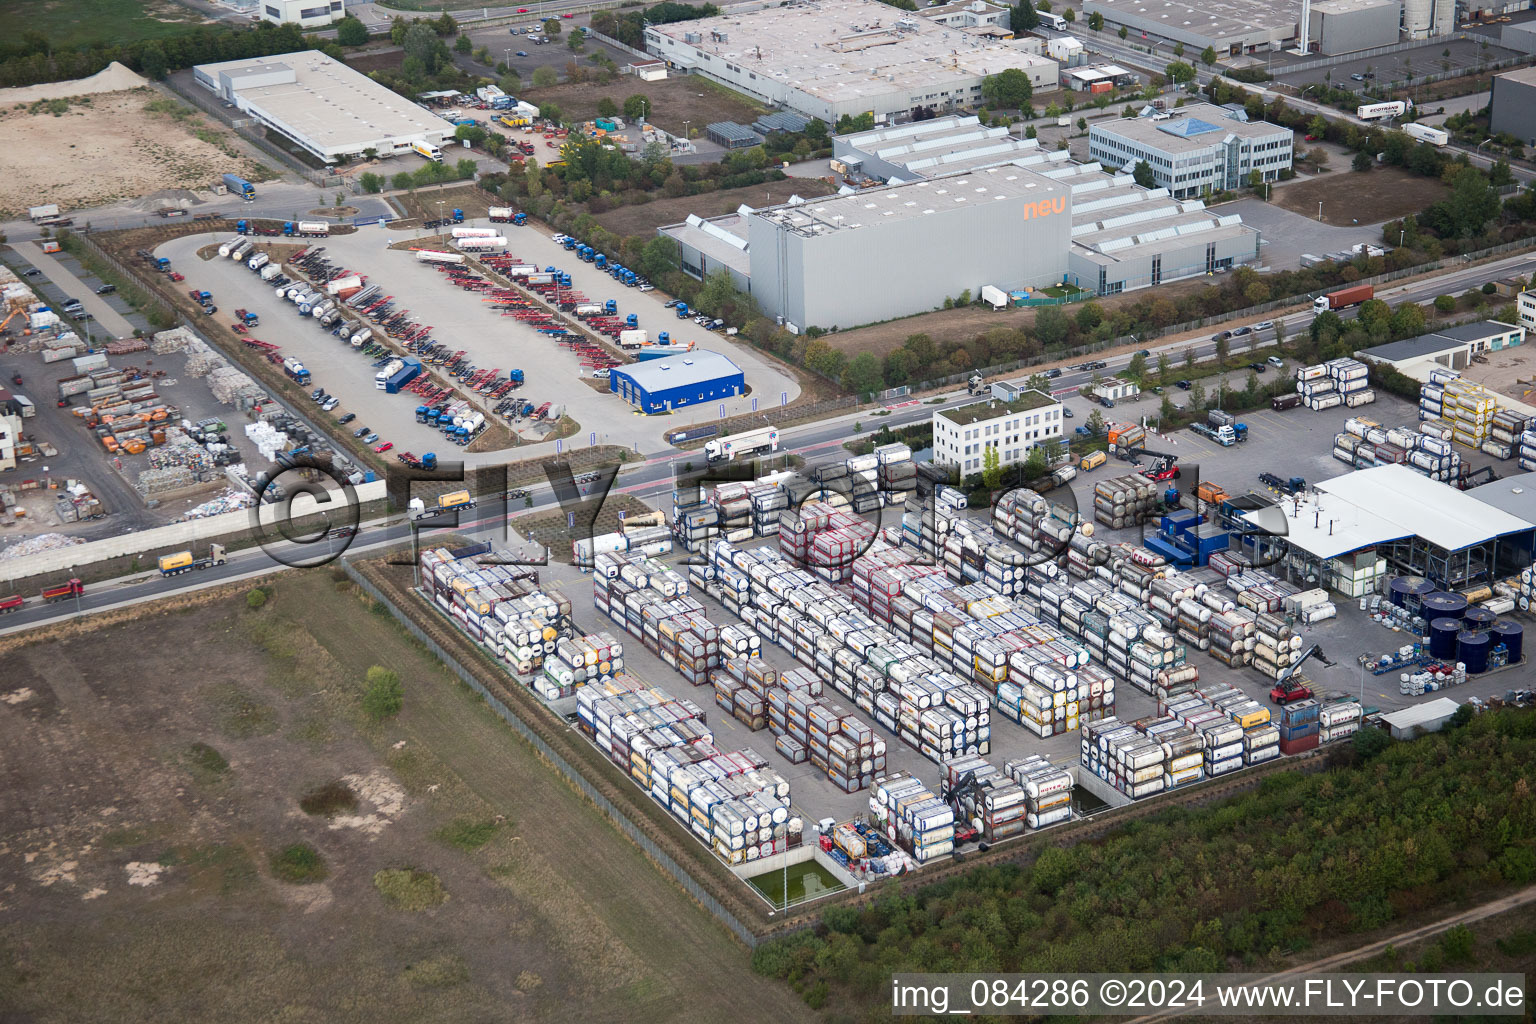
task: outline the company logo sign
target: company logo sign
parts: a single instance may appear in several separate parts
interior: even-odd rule
[[[1022,219],[1037,219],[1065,211],[1067,200],[1065,194],[1024,204]]]

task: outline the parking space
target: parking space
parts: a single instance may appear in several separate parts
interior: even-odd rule
[[[1408,81],[1410,74],[1417,79],[1430,74],[1471,73],[1491,62],[1519,56],[1516,51],[1479,40],[1454,40],[1447,43],[1435,43],[1388,54],[1343,61],[1339,64],[1287,74],[1278,59],[1272,69],[1277,81],[1296,86],[1326,82],[1334,87],[1358,92],[1372,84],[1382,86]],[[1374,74],[1374,80],[1353,80],[1352,75]]]
[[[394,298],[395,310],[409,310],[416,321],[433,327],[432,337],[481,368],[524,369],[528,382],[519,394],[537,403],[562,402],[581,429],[569,444],[607,443],[636,445],[641,452],[665,450],[661,435],[683,416],[640,417],[621,399],[581,382],[584,372],[577,357],[528,326],[488,308],[477,295],[455,287],[439,272],[418,262],[409,250],[388,248],[394,239],[386,229],[371,228],[318,242],[335,265],[359,272]],[[251,309],[263,320],[252,336],[280,345],[282,354],[299,358],[311,372],[314,383],[342,400],[334,415],[352,412],[401,450],[442,452],[442,436],[415,422],[413,397],[388,395],[374,387],[374,363],[308,320],[251,272],[230,260],[200,261],[196,251],[226,236],[199,235],[168,242],[157,250],[187,272],[187,284],[212,291],[223,319],[236,307]],[[794,401],[800,393],[794,378],[751,350],[676,317],[655,294],[624,287],[590,265],[580,263],[541,232],[502,225],[510,234],[511,251],[526,262],[570,270],[575,288],[594,300],[617,299],[621,313],[637,313],[641,327],[724,353],[741,365],[752,392],[768,405]],[[751,397],[725,401],[727,416],[751,412]],[[553,450],[553,442],[532,443],[537,436],[530,433],[520,455]],[[423,236],[422,247],[443,248],[443,242]],[[719,403],[709,404],[705,415],[717,416]]]
[[[1262,242],[1260,252],[1263,266],[1271,270],[1288,270],[1298,268],[1301,255],[1318,255],[1345,250],[1357,243],[1382,244],[1381,232],[1377,226],[1367,225],[1334,227],[1257,198],[1237,200],[1219,207],[1222,214],[1239,214],[1244,224],[1256,228],[1261,234]]]

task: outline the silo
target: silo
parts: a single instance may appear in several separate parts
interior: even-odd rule
[[[1405,33],[1409,39],[1420,39],[1428,37],[1433,30],[1435,0],[1405,0],[1403,25]]]

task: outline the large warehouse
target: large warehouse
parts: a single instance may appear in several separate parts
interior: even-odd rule
[[[1197,54],[1208,46],[1225,56],[1298,48],[1304,0],[1084,0],[1084,16],[1098,13],[1112,26],[1124,26],[1147,41],[1179,42]],[[1423,39],[1453,33],[1457,0],[1319,0],[1309,4],[1308,44],[1326,54],[1338,54],[1397,42],[1400,35],[1409,39]]]
[[[642,361],[610,369],[609,388],[647,414],[667,412],[682,407],[741,395],[745,386],[743,371],[723,354],[706,350],[697,350],[689,353]]]
[[[1014,287],[1051,285],[1062,281],[1071,234],[1071,189],[1036,171],[1007,165],[978,171],[765,209],[749,217],[748,234],[753,294],[764,310],[799,327],[852,326],[933,310],[948,297],[992,283]]]
[[[1495,76],[1492,80],[1490,132],[1507,133],[1527,145],[1536,145],[1536,68],[1523,68]]]
[[[328,164],[359,158],[370,148],[382,158],[409,152],[415,142],[439,147],[453,134],[453,125],[319,51],[311,50],[272,57],[244,59],[196,66],[193,71],[196,82]]]
[[[1089,130],[1089,155],[1107,168],[1133,170],[1138,162],[1148,162],[1157,184],[1176,197],[1191,197],[1210,192],[1247,186],[1252,171],[1258,171],[1265,182],[1277,180],[1281,171],[1291,168],[1293,160],[1293,130],[1263,121],[1253,122],[1238,118],[1230,109],[1198,102],[1165,114],[1120,119],[1092,124]]]
[[[1398,42],[1402,7],[1400,0],[1316,0],[1310,5],[1309,42],[1317,46],[1318,52],[1329,55],[1349,53]]]
[[[941,113],[981,103],[982,79],[1012,67],[1026,72],[1036,90],[1053,89],[1057,80],[1057,62],[1027,51],[1025,43],[987,38],[907,14],[874,0],[820,0],[683,22],[647,26],[644,47],[680,70],[704,75],[758,99],[833,124],[841,117],[872,113],[877,122],[906,120],[920,111]]]

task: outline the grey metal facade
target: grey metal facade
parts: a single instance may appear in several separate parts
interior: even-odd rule
[[[1191,243],[1175,237],[1160,243],[1148,241],[1126,250],[1111,263],[1074,247],[1069,258],[1069,277],[1074,284],[1101,294],[1113,294],[1228,270],[1258,258],[1259,233],[1248,230],[1209,240],[1199,239]]]
[[[1329,55],[1350,53],[1378,46],[1394,44],[1398,41],[1402,6],[1392,0],[1377,3],[1321,3],[1311,7],[1311,38],[1318,41],[1320,53]]]
[[[1490,130],[1496,133],[1506,132],[1527,145],[1536,145],[1536,69],[1524,69],[1493,77],[1492,83]]]
[[[954,181],[948,178],[872,191],[906,193],[895,202],[919,204],[911,215],[884,217],[880,211],[848,206],[864,222],[815,230],[815,225],[795,227],[759,212],[749,217],[749,248],[753,295],[767,313],[784,318],[800,329],[812,326],[845,328],[929,311],[968,289],[974,296],[987,283],[1006,289],[1061,283],[1066,269],[1072,221],[1070,189],[1041,176],[1029,174],[1038,184],[1030,196],[1013,195],[946,206],[915,190]],[[1033,204],[1048,200],[1059,209],[1037,218]],[[868,191],[848,198],[862,202],[872,197]]]

